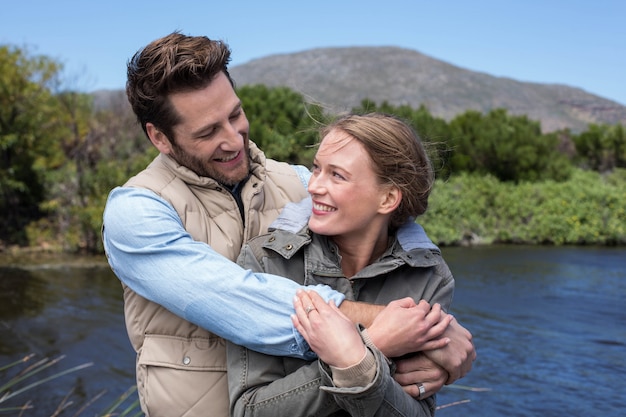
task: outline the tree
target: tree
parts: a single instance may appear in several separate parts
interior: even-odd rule
[[[62,142],[64,155],[62,164],[46,172],[45,177],[47,191],[45,201],[40,205],[47,217],[32,223],[26,229],[31,246],[42,240],[65,251],[102,252],[102,246],[100,232],[105,201],[111,189],[122,184],[131,176],[146,166],[156,153],[136,121],[123,94],[115,94],[108,97],[108,102],[96,109],[93,104],[94,96],[69,90],[56,94],[62,109],[64,133]]]
[[[45,196],[41,173],[60,162],[62,156],[57,141],[59,132],[57,123],[59,112],[58,104],[49,87],[54,84],[61,68],[60,64],[44,56],[29,56],[26,50],[0,44],[0,209],[4,215],[0,218],[0,241],[25,243],[24,227],[27,223],[41,216],[39,204]]]
[[[610,171],[617,167],[622,168],[626,167],[626,131],[623,125],[590,124],[587,130],[578,135],[573,138],[576,148],[579,162],[583,167],[602,172]]]
[[[485,174],[492,174],[502,181],[536,181],[545,179],[564,180],[570,176],[571,165],[565,156],[558,151],[558,137],[554,134],[542,135],[539,122],[531,121],[525,116],[509,116],[505,109],[495,109],[484,115],[476,111],[469,111],[454,118],[450,123],[453,139],[454,153],[451,159],[452,169]]]
[[[278,160],[298,164],[310,165],[315,151],[311,146],[319,141],[318,132],[318,126],[325,121],[322,109],[314,104],[307,104],[301,95],[286,87],[269,88],[264,85],[255,85],[240,87],[237,92],[250,123],[250,137],[265,153],[268,157]]]

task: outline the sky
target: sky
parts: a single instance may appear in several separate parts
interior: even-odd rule
[[[190,35],[202,35],[226,41],[232,49],[231,67],[271,55],[298,52],[319,47],[394,46],[410,49],[463,68],[520,81],[569,85],[626,105],[626,0],[427,0],[384,0],[372,1],[310,0],[169,1],[117,0],[98,1],[84,0],[13,0],[4,2],[0,10],[0,45],[10,45],[25,49],[32,55],[45,55],[64,64],[62,76],[71,87],[83,91],[124,88],[126,64],[135,52],[153,40],[175,31]]]

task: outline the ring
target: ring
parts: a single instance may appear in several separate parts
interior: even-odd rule
[[[416,385],[419,391],[419,394],[417,398],[419,401],[425,395],[426,391],[426,390],[423,384],[421,383],[417,383],[414,385]]]
[[[305,312],[308,318],[310,312],[316,309],[315,308],[315,307],[311,305],[310,305],[306,307]]]

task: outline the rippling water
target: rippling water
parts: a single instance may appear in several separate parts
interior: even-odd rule
[[[470,402],[441,410],[439,416],[624,416],[626,405],[624,394],[626,369],[626,311],[624,304],[626,293],[626,248],[491,247],[487,248],[452,248],[444,250],[444,255],[456,277],[457,287],[452,308],[458,319],[472,331],[479,356],[471,373],[457,384],[490,389],[490,391],[476,392],[447,388],[439,396],[439,405],[469,399]]]
[[[459,320],[473,332],[479,357],[471,373],[453,386],[444,388],[439,396],[438,405],[458,404],[440,410],[437,416],[622,416],[626,407],[624,397],[626,362],[626,248],[489,247],[481,248],[446,248],[444,254],[458,282],[452,310]],[[64,396],[71,392],[70,399],[81,405],[107,390],[83,415],[92,415],[102,410],[134,383],[134,354],[126,336],[122,314],[121,287],[106,265],[90,262],[86,263],[29,265],[23,264],[0,268],[0,366],[33,352],[37,358],[65,356],[48,374],[92,361],[93,366],[71,374],[16,398],[19,405],[31,399],[36,409],[29,415],[50,416]],[[0,373],[0,384],[6,380],[6,373]]]

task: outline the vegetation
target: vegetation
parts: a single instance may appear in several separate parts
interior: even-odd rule
[[[490,175],[485,176],[469,173],[464,173],[451,177],[448,181],[438,180],[433,191],[428,211],[419,221],[425,228],[432,239],[444,245],[497,243],[568,244],[622,245],[626,244],[626,170],[618,168],[611,173],[603,175],[596,172],[574,169],[569,180],[561,182],[550,180],[531,182],[527,181],[519,183],[503,182]]]
[[[567,130],[546,134],[541,132],[540,123],[523,116],[512,116],[503,109],[494,109],[485,114],[468,110],[448,122],[433,116],[426,107],[392,106],[384,102],[379,105],[366,99],[354,112],[381,111],[398,115],[411,123],[429,146],[438,172],[438,181],[432,195],[430,211],[419,221],[425,224],[430,235],[441,244],[486,243],[495,242],[551,244],[625,244],[626,131],[622,125],[591,125],[582,133],[574,134]],[[156,153],[137,124],[127,103],[121,99],[96,108],[93,96],[64,87],[61,81],[62,65],[48,57],[31,55],[27,50],[0,44],[0,211],[0,250],[18,246],[58,251],[102,253],[100,234],[102,214],[108,192],[147,165]],[[250,137],[272,158],[308,165],[314,152],[312,145],[317,142],[317,127],[329,117],[321,107],[307,103],[301,95],[287,88],[269,88],[260,85],[243,87],[237,90],[251,123]]]
[[[21,416],[42,415],[42,410],[37,408],[37,404],[28,398],[28,394],[36,387],[49,383],[68,374],[82,370],[93,364],[87,363],[59,371],[49,376],[44,376],[46,371],[56,365],[62,360],[63,356],[54,359],[44,358],[33,362],[35,355],[31,354],[13,363],[0,366],[0,415],[17,415]],[[139,400],[130,396],[137,390],[134,385],[109,405],[100,413],[91,415],[104,417],[115,416],[131,416],[136,417],[143,416],[139,406]],[[85,404],[77,404],[69,399],[71,393],[61,400],[50,417],[60,416],[65,411],[71,411],[73,416],[77,416],[82,414],[99,399],[105,392],[101,392]],[[13,372],[7,376],[4,374]],[[19,398],[27,398],[20,401]]]

